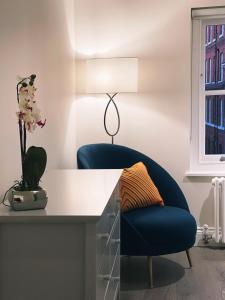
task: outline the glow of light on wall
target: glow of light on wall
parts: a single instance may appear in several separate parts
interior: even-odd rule
[[[68,119],[65,132],[65,141],[63,155],[62,160],[62,164],[64,168],[74,168],[74,167],[75,161],[73,165],[71,165],[71,161],[74,161],[74,155],[76,147],[76,101],[73,99],[70,100]]]
[[[74,9],[74,1],[72,0],[63,0],[63,4],[65,16],[65,21],[66,19],[68,33],[69,39],[69,40],[74,54],[76,49],[75,44],[75,34]]]

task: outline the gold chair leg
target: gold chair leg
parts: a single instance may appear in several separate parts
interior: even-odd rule
[[[152,256],[149,256],[147,257],[148,263],[149,276],[150,288],[153,288],[153,279],[152,264]]]
[[[186,253],[188,260],[190,268],[192,268],[192,263],[190,254],[190,250],[188,250],[190,249],[186,250]]]

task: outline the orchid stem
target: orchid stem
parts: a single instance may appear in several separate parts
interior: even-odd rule
[[[18,121],[19,126],[20,144],[21,156],[22,174],[22,183],[21,181],[22,189],[26,188],[25,187],[24,174],[24,161],[26,149],[26,133],[25,124],[22,124],[22,122],[19,118],[19,123]],[[18,83],[16,88],[17,90],[17,99],[19,105],[19,86],[24,80],[24,79]]]

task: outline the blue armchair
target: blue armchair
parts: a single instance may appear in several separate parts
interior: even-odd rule
[[[195,220],[190,213],[188,205],[184,195],[178,185],[168,172],[154,161],[145,155],[137,151],[124,146],[108,144],[92,144],[82,146],[77,153],[77,161],[79,169],[122,169],[131,166],[137,162],[141,161],[145,164],[152,179],[159,191],[164,201],[165,206],[153,206],[146,208],[140,208],[123,213],[121,213],[121,254],[132,256],[147,256],[148,260],[150,279],[150,284],[152,287],[152,256],[155,256],[185,251],[187,255],[190,267],[192,266],[189,250],[195,243],[196,229],[197,229]]]

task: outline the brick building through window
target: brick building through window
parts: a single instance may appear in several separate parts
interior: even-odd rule
[[[205,91],[221,90],[225,90],[225,24],[221,24],[219,25],[210,25],[206,26],[205,35]],[[225,154],[225,95],[220,95],[215,93],[215,95],[209,95],[205,97],[205,154]]]

